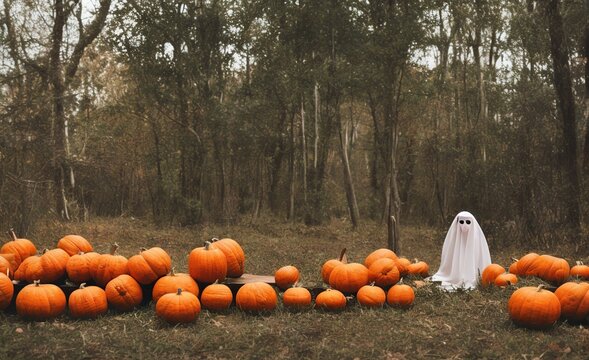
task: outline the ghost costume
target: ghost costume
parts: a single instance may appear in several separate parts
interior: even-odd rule
[[[491,259],[486,239],[480,226],[472,214],[463,210],[454,219],[449,229],[444,242],[442,251],[440,267],[437,273],[429,279],[433,281],[441,282],[440,286],[444,289],[450,291],[454,291],[459,289],[468,290],[475,288],[477,286],[480,275],[487,266],[491,264]]]

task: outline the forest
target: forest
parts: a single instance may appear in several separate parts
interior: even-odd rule
[[[208,223],[227,224],[268,218],[315,226],[340,218],[353,229],[366,220],[385,224],[392,215],[400,225],[446,226],[461,209],[475,213],[484,229],[511,243],[549,244],[554,241],[577,242],[589,216],[589,1],[577,0],[453,0],[328,0],[324,1],[232,0],[3,0],[0,18],[0,227],[12,227],[23,236],[34,230],[40,220],[83,221],[93,217],[129,217],[146,219],[158,226],[188,226]]]

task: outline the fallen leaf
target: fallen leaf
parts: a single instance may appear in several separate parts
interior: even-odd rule
[[[25,331],[21,328],[16,328],[15,332],[21,334],[19,333],[23,333]]]
[[[418,280],[416,280],[415,279],[414,284],[416,288],[420,288],[425,286],[428,284],[424,281]]]

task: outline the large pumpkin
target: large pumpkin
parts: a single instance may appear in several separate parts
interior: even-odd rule
[[[59,316],[66,309],[66,298],[64,293],[58,286],[51,284],[40,284],[39,281],[35,281],[34,284],[27,285],[19,292],[16,298],[16,308],[18,315],[24,318],[39,321],[47,320]]]
[[[284,307],[289,309],[298,310],[308,308],[311,306],[312,298],[311,293],[306,288],[300,287],[291,287],[286,290],[283,294],[283,303]]]
[[[189,273],[196,281],[209,284],[217,281],[221,282],[226,278],[227,272],[227,263],[225,255],[220,249],[211,247],[211,243],[207,241],[203,247],[193,249],[189,255]]]
[[[293,285],[298,282],[299,278],[299,270],[295,267],[290,265],[282,267],[275,272],[275,280],[276,284],[281,290],[285,290]]]
[[[81,253],[71,256],[68,261],[66,265],[66,271],[68,279],[75,283],[79,284],[91,281],[93,272],[92,265],[93,261],[101,255],[93,251],[88,253]]]
[[[341,252],[339,257],[336,259],[331,259],[327,261],[322,265],[321,272],[322,278],[324,282],[328,284],[331,273],[335,267],[336,267],[342,264],[347,264],[346,249],[345,247]]]
[[[168,322],[173,324],[178,323],[188,323],[194,321],[200,312],[201,310],[201,306],[197,296],[189,292],[183,291],[179,288],[176,293],[171,293],[163,295],[157,302],[156,307],[156,313],[159,317]]]
[[[123,256],[115,254],[118,248],[118,243],[111,244],[110,254],[103,254],[93,260],[91,264],[92,272],[92,276],[94,280],[99,286],[104,287],[113,279],[121,275],[129,273],[128,264],[128,259]]]
[[[18,238],[12,229],[9,232],[11,236],[11,240],[3,245],[0,249],[0,253],[7,253],[14,254],[16,263],[17,263],[17,269],[26,258],[37,254],[37,250],[34,244],[28,239]]]
[[[395,261],[389,258],[382,258],[373,262],[369,269],[370,279],[372,281],[378,286],[387,288],[397,283],[400,279],[400,274],[397,268]]]
[[[521,276],[528,276],[534,274],[529,274],[529,269],[532,265],[536,259],[540,257],[540,255],[536,253],[530,253],[519,259],[514,259],[514,263],[509,267],[509,272]]]
[[[523,287],[515,291],[510,298],[508,302],[508,311],[511,318],[518,325],[530,328],[545,328],[554,324],[560,316],[561,312],[561,306],[558,297],[553,293],[543,289],[542,284],[538,287]]]
[[[564,283],[569,277],[570,271],[570,267],[567,261],[563,259],[548,255],[540,255],[532,264],[528,270],[528,275],[535,275],[546,281],[558,284]]]
[[[392,250],[384,248],[381,248],[374,251],[367,256],[364,262],[364,264],[368,269],[372,264],[372,263],[379,259],[384,258],[388,258],[397,261],[398,257]]]
[[[70,315],[75,318],[79,318],[88,319],[95,318],[107,312],[108,308],[108,303],[106,293],[102,288],[95,286],[88,286],[87,288],[83,282],[79,288],[71,293],[68,300],[68,306]]]
[[[577,261],[575,266],[572,267],[570,271],[570,275],[571,277],[575,277],[586,280],[589,280],[589,266],[585,265],[581,261]]]
[[[236,306],[240,309],[244,311],[258,312],[263,311],[269,311],[274,310],[277,304],[277,296],[275,290],[269,284],[261,282],[246,283],[239,289],[236,295]]]
[[[413,303],[415,298],[414,290],[410,286],[403,284],[396,284],[389,289],[387,293],[387,302],[390,306],[402,308],[406,308],[410,307]]]
[[[346,306],[347,300],[343,293],[337,290],[333,289],[328,289],[318,294],[315,300],[315,308],[322,309],[330,311],[336,311],[343,310]]]
[[[561,306],[561,316],[566,319],[578,322],[589,319],[589,283],[581,283],[567,282],[556,289],[555,294],[559,301]]]
[[[219,239],[213,238],[211,247],[216,248],[220,250],[224,253],[226,259],[227,265],[227,277],[239,277],[244,274],[245,260],[245,254],[241,246],[235,240],[228,238]]]
[[[340,291],[346,294],[355,294],[363,286],[368,284],[370,277],[368,269],[364,265],[357,263],[350,263],[348,264],[342,264],[333,269],[330,275],[329,283],[332,288]]]
[[[377,286],[371,285],[366,285],[359,290],[357,294],[357,301],[362,305],[366,307],[375,308],[379,308],[383,306],[386,300],[386,294],[383,289]]]
[[[159,247],[154,247],[149,249],[141,248],[140,253],[129,258],[128,263],[129,274],[141,284],[147,285],[153,283],[161,277],[169,273],[171,269],[171,259],[167,252]]]
[[[66,271],[67,263],[70,257],[63,249],[57,249],[47,250],[46,248],[41,256],[33,256],[26,259],[17,270],[15,277],[19,280],[23,280],[32,284],[35,280],[39,280],[43,283],[51,283],[56,282],[62,279],[66,276]]]
[[[481,282],[482,286],[488,286],[494,284],[496,277],[506,272],[505,271],[505,270],[501,265],[497,264],[489,264],[483,271],[481,278]]]
[[[137,281],[128,274],[122,274],[111,280],[106,286],[105,291],[107,296],[108,304],[117,310],[122,311],[129,311],[141,304],[143,297],[142,289]]]
[[[179,288],[186,292],[189,292],[197,296],[199,295],[199,288],[197,284],[193,278],[189,275],[184,273],[175,273],[173,268],[171,273],[158,279],[153,288],[152,293],[152,298],[155,303],[164,295],[170,293],[175,293]]]
[[[221,311],[225,310],[229,308],[233,300],[233,295],[229,287],[223,284],[213,283],[215,284],[208,285],[203,291],[201,295],[201,303],[203,307],[209,310],[216,311]]]
[[[68,255],[73,256],[81,252],[85,253],[92,252],[93,248],[91,244],[83,237],[78,235],[67,235],[60,239],[57,244],[57,247],[60,248],[68,253]]]
[[[7,270],[6,274],[0,272],[0,311],[1,311],[7,308],[11,302],[14,292],[14,287],[12,282],[10,278],[10,270]]]

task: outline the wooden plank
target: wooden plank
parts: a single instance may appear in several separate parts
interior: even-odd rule
[[[254,282],[262,282],[267,283],[271,285],[275,285],[275,280],[274,276],[266,275],[243,274],[240,278],[228,278],[223,282],[227,285],[241,285]]]

